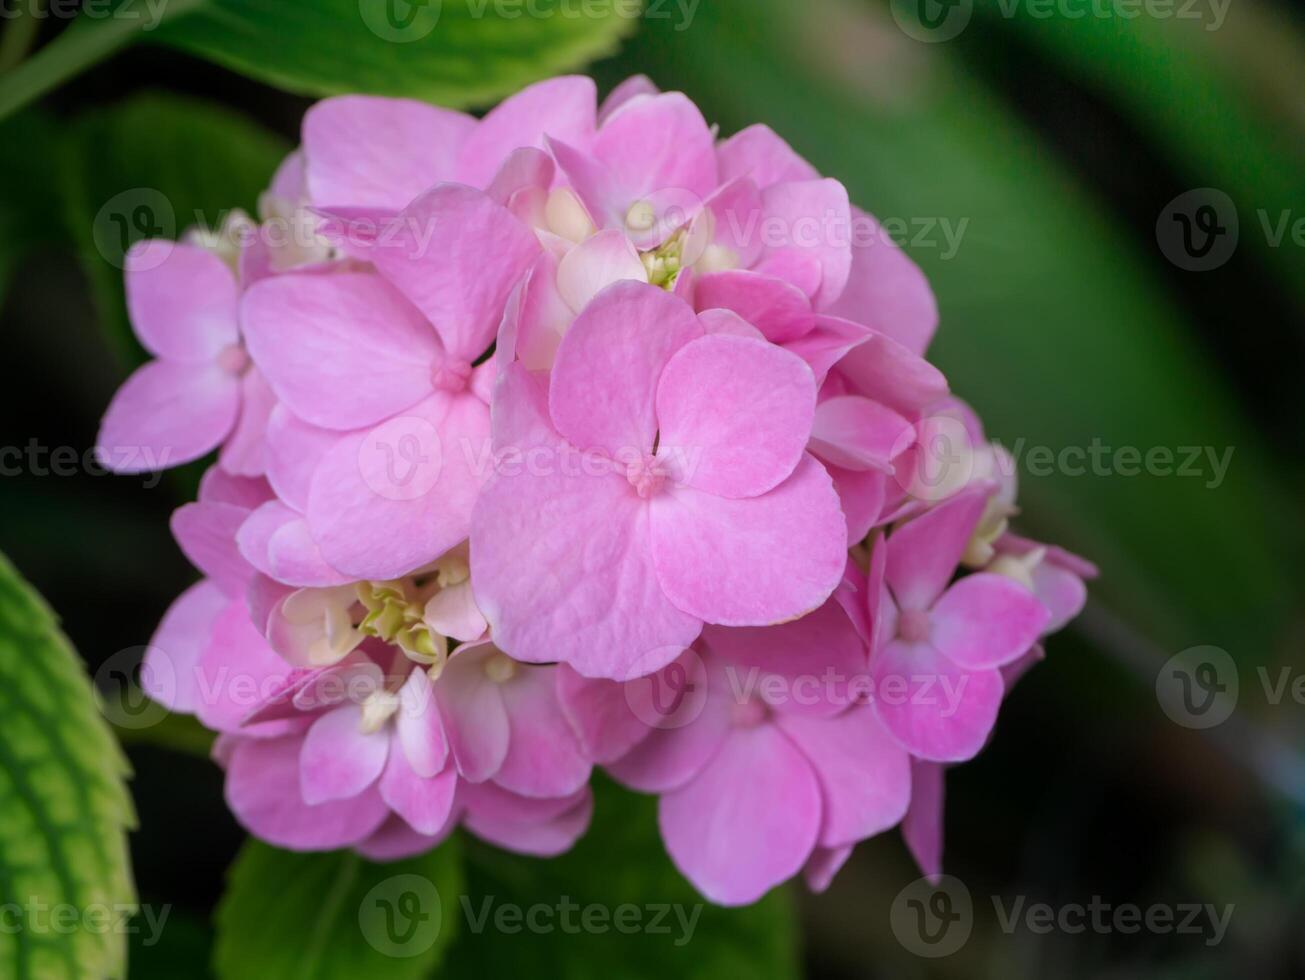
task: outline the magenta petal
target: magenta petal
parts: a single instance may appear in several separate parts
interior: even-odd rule
[[[618,761],[651,732],[648,723],[635,714],[625,696],[623,683],[607,679],[592,679],[584,677],[566,664],[559,664],[555,672],[558,701],[585,755],[596,763],[604,764]]]
[[[484,644],[460,649],[450,658],[434,688],[450,749],[460,774],[474,784],[495,776],[507,755],[512,734],[502,689],[486,672],[486,660],[499,654],[494,647]]]
[[[439,335],[450,358],[470,363],[478,359],[493,341],[510,292],[541,251],[536,236],[509,211],[482,191],[456,184],[442,184],[421,195],[398,215],[369,254],[378,271],[398,288],[428,319]]]
[[[827,398],[817,406],[811,437],[811,451],[821,459],[847,469],[891,471],[893,458],[910,444],[914,429],[910,422],[890,409],[870,399],[854,395]]]
[[[773,489],[791,474],[802,457],[811,429],[817,395],[811,370],[800,358],[762,340],[731,336],[708,336],[685,345],[667,362],[657,389],[656,407],[660,436],[659,458],[666,460],[681,483],[709,493],[731,498],[754,497]]]
[[[148,645],[140,670],[140,686],[149,697],[174,711],[194,714],[199,700],[198,670],[200,658],[207,647],[218,617],[227,606],[229,599],[213,582],[205,579],[188,588],[169,606]]]
[[[927,610],[947,586],[982,515],[987,495],[976,490],[957,495],[901,526],[889,536],[885,576],[899,607],[911,610]]]
[[[537,797],[557,797],[574,793],[588,782],[592,767],[568,723],[557,698],[553,667],[519,667],[516,676],[501,686],[503,701],[506,706],[511,734],[507,755],[493,780],[506,789],[524,796]]]
[[[583,147],[592,141],[595,127],[597,94],[594,82],[585,76],[567,76],[547,80],[530,86],[504,101],[487,115],[467,140],[460,153],[457,179],[480,187],[487,186],[512,151],[524,146],[543,147],[546,134]]]
[[[376,781],[384,769],[390,746],[390,731],[385,729],[368,734],[359,729],[362,716],[358,704],[345,704],[326,713],[315,721],[304,739],[300,764],[300,787],[305,801],[311,805],[357,796]]]
[[[178,362],[201,364],[213,361],[224,349],[238,342],[238,288],[233,274],[220,258],[201,247],[163,240],[149,240],[135,244],[127,254],[125,282],[128,311],[134,330],[146,349],[155,356]]]
[[[915,759],[912,765],[912,798],[910,807],[902,825],[902,835],[922,874],[931,879],[935,879],[942,874],[942,861],[944,832],[944,765]]]
[[[604,448],[613,454],[645,454],[651,451],[656,430],[655,397],[660,375],[673,354],[704,331],[688,305],[657,287],[642,283],[620,282],[603,291],[574,322],[558,349],[549,392],[550,415],[558,431],[581,450]]]
[[[328,564],[355,578],[384,579],[399,577],[434,560],[467,537],[472,507],[489,466],[490,435],[488,406],[472,395],[436,393],[408,411],[366,432],[356,433],[342,440],[329,451],[315,472],[308,501],[307,522]]]
[[[956,762],[971,759],[982,749],[995,722],[1005,688],[998,670],[966,671],[927,644],[910,644],[893,640],[879,652],[874,668],[875,690],[873,703],[884,726],[913,755],[934,761]]]
[[[696,282],[695,301],[697,310],[719,308],[731,310],[758,329],[770,341],[780,344],[802,337],[814,327],[815,319],[809,300],[797,287],[785,281],[747,270],[733,270],[704,275]]]
[[[733,500],[682,487],[652,499],[652,556],[662,588],[678,608],[707,622],[730,626],[765,626],[796,618],[822,605],[841,579],[846,559],[846,526],[832,482],[819,463],[806,454],[789,478],[769,492],[757,497]]]
[[[952,585],[934,605],[931,615],[932,627],[931,640],[938,650],[963,667],[975,670],[1002,666],[1016,659],[1031,647],[1050,621],[1050,614],[1044,605],[1021,584],[997,574],[981,573],[967,576]]]
[[[240,379],[215,364],[191,364],[158,359],[139,367],[118,389],[104,415],[96,444],[98,458],[108,469],[122,474],[166,469],[201,457],[216,448],[234,427],[240,410]]]
[[[388,810],[378,792],[372,789],[353,798],[313,806],[304,802],[299,792],[300,737],[269,740],[240,739],[232,749],[227,769],[226,792],[227,803],[241,824],[257,837],[276,846],[303,851],[331,850],[357,843],[372,834],[386,818]]]
[[[392,749],[378,785],[379,791],[386,804],[402,817],[418,834],[435,835],[445,826],[452,811],[458,782],[458,772],[451,767],[432,776],[422,776],[415,772],[403,752]]]
[[[798,746],[813,767],[820,783],[824,805],[819,844],[828,847],[851,844],[886,830],[903,820],[911,800],[911,767],[909,754],[886,732],[869,706],[853,708],[836,717],[823,719],[791,715],[779,716],[777,724]]]
[[[805,756],[775,727],[764,724],[732,732],[711,762],[693,781],[661,797],[658,821],[667,850],[675,864],[703,895],[717,904],[732,906],[749,904],[802,869],[814,847],[820,827],[822,806],[818,782]]]
[[[460,147],[478,124],[474,117],[413,100],[352,95],[325,99],[309,109],[303,120],[303,135],[309,193],[314,204],[329,206],[379,207],[397,211],[437,181],[451,178]]]
[[[244,323],[250,351],[278,397],[300,418],[326,428],[348,430],[375,423],[416,403],[431,390],[432,369],[440,355],[439,340],[421,314],[382,278],[368,273],[342,273],[330,276],[284,275],[264,280],[251,287],[244,300]]]

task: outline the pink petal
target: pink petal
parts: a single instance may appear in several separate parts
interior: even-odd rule
[[[558,260],[546,250],[538,256],[534,264],[509,301],[500,328],[496,351],[499,357],[519,359],[527,369],[536,370],[551,368],[559,343],[575,318],[575,313],[562,297],[557,284]]]
[[[778,221],[784,230],[782,240],[766,249],[768,257],[780,253],[794,253],[816,261],[821,269],[819,288],[810,296],[816,309],[826,309],[841,295],[848,281],[852,262],[851,233],[851,212],[846,190],[838,181],[826,179],[777,183],[762,191],[766,221]]]
[[[467,811],[464,820],[466,828],[484,840],[514,852],[541,857],[552,857],[569,850],[589,826],[594,800],[587,786],[573,795],[555,800],[529,800],[509,794],[490,783],[467,786]],[[492,794],[499,794],[503,799],[515,802],[486,804]],[[566,806],[554,815],[543,816],[561,806]]]
[[[826,891],[832,883],[833,879],[851,856],[853,849],[851,845],[832,848],[816,847],[803,870],[804,879],[809,889],[817,895]]]
[[[389,752],[391,733],[385,728],[367,735],[360,730],[361,712],[357,704],[345,704],[326,713],[315,721],[305,737],[300,760],[300,786],[305,802],[311,805],[355,797],[378,780],[384,768]]]
[[[596,113],[596,86],[592,80],[583,76],[567,76],[540,82],[507,99],[487,115],[467,140],[460,153],[457,179],[481,187],[486,186],[512,151],[524,146],[543,147],[545,134],[582,146],[587,146],[593,137]]]
[[[101,463],[116,473],[134,473],[164,469],[200,458],[217,447],[237,423],[240,401],[240,379],[214,364],[189,364],[157,359],[138,368],[116,392],[104,416],[95,446]]]
[[[925,277],[915,264],[868,214],[854,207],[853,214],[857,224],[853,242],[852,269],[846,288],[829,308],[829,312],[869,326],[898,342],[912,353],[923,354],[937,326],[938,320],[937,304]]]
[[[1087,590],[1084,581],[1073,571],[1056,564],[1045,558],[1033,571],[1032,576],[1035,594],[1049,612],[1050,618],[1043,631],[1049,633],[1058,631],[1079,615],[1087,601]]]
[[[647,283],[648,274],[637,252],[624,233],[614,228],[600,232],[570,250],[557,267],[557,288],[564,302],[574,311],[581,312],[597,294],[613,283],[624,280],[631,280]]]
[[[855,392],[876,400],[904,414],[913,415],[923,411],[947,395],[948,389],[946,379],[938,369],[885,334],[871,333],[864,341],[851,349],[838,364],[838,369],[851,383]]]
[[[499,654],[493,646],[485,644],[460,649],[448,662],[434,687],[435,697],[444,721],[444,731],[459,772],[468,782],[479,783],[492,777],[500,770],[507,755],[512,734],[502,689],[486,672],[486,660]]]
[[[817,395],[811,371],[800,358],[761,340],[730,336],[709,336],[687,343],[667,362],[657,389],[656,410],[660,433],[659,457],[668,461],[682,483],[708,493],[731,498],[754,497],[773,489],[791,474],[802,457],[811,429]]]
[[[656,431],[655,396],[661,373],[673,355],[688,342],[704,334],[689,305],[656,287],[642,283],[622,282],[609,287],[594,300],[576,320],[559,347],[551,379],[549,401],[552,420],[558,431],[579,449],[606,448],[611,454],[645,454],[651,451]]]
[[[838,493],[848,528],[848,547],[859,544],[877,523],[883,510],[889,477],[875,471],[858,471],[848,470],[826,463],[826,468]]]
[[[938,650],[963,667],[975,670],[999,667],[1012,661],[1028,650],[1042,633],[1050,620],[1050,614],[1044,605],[1021,584],[999,575],[980,573],[964,577],[949,588],[934,605],[931,615],[932,627],[931,640]]]
[[[909,644],[896,640],[888,643],[878,655],[874,666],[875,688],[873,705],[885,727],[912,755],[935,761],[957,762],[973,758],[982,748],[992,729],[1005,690],[998,670],[966,671],[927,644]]]
[[[676,866],[705,897],[718,904],[732,906],[749,904],[802,869],[814,847],[820,827],[822,805],[818,781],[804,755],[776,727],[764,724],[732,732],[707,768],[686,785],[661,797],[658,820],[667,850]]]
[[[409,411],[371,430],[352,434],[331,449],[314,474],[306,515],[313,535],[329,565],[354,578],[386,579],[399,577],[434,560],[468,536],[472,506],[487,469],[490,438],[488,406],[470,394],[437,392]]]
[[[243,307],[246,336],[252,354],[277,396],[297,415],[316,426],[344,430],[373,424],[420,401],[432,388],[432,371],[440,355],[440,343],[423,316],[380,276],[364,273],[342,273],[331,276],[283,275],[261,281],[248,290]]]
[[[397,861],[429,852],[443,843],[457,826],[459,814],[455,806],[441,829],[431,836],[419,833],[400,817],[393,814],[367,839],[354,845],[353,849],[368,860],[383,864]]]
[[[501,787],[524,796],[537,797],[557,797],[574,793],[588,782],[591,765],[569,725],[557,699],[554,672],[552,667],[521,667],[512,679],[501,685],[503,701],[507,709],[511,735],[507,756],[493,778]]]
[[[240,739],[232,749],[227,769],[226,801],[239,822],[254,835],[275,846],[304,851],[332,850],[359,842],[374,832],[386,818],[389,809],[374,788],[353,798],[312,806],[303,801],[299,791],[299,774],[301,738],[292,737],[270,740]]]
[[[652,554],[661,587],[678,608],[707,622],[731,626],[763,626],[797,618],[823,604],[841,579],[846,555],[846,527],[832,481],[816,461],[805,455],[789,479],[760,497],[732,500],[682,487],[652,499]]]
[[[266,460],[267,478],[278,497],[291,507],[301,512],[306,511],[312,476],[319,463],[329,450],[341,437],[339,433],[312,425],[299,419],[283,405],[278,405],[270,416],[266,433]]]
[[[931,879],[937,879],[942,873],[944,806],[944,765],[914,759],[912,766],[912,798],[910,808],[902,824],[902,835],[922,874]]]
[[[746,270],[734,270],[704,275],[696,282],[695,307],[700,310],[719,308],[731,310],[762,332],[769,341],[779,344],[799,338],[811,330],[815,323],[809,300],[799,289],[787,282]]]
[[[191,562],[230,596],[238,596],[242,594],[254,570],[240,553],[237,544],[237,533],[249,515],[250,510],[230,504],[201,501],[184,505],[173,513],[170,523],[172,532],[182,551]]]
[[[414,669],[399,692],[400,709],[396,716],[396,731],[402,753],[413,772],[422,778],[432,778],[445,768],[449,750],[442,720],[431,681],[425,670]]]
[[[698,319],[707,335],[722,334],[760,340],[765,340],[764,335],[756,328],[732,311],[719,308],[712,308],[704,311],[698,315]]]
[[[277,405],[276,396],[257,368],[246,371],[241,380],[240,410],[237,422],[220,452],[219,461],[223,469],[236,475],[251,477],[263,476],[266,466],[264,437],[271,413]]]
[[[886,578],[900,608],[913,610],[928,609],[947,586],[982,515],[986,500],[985,493],[971,491],[953,497],[896,529],[888,538]]]
[[[599,123],[603,122],[618,109],[627,102],[636,97],[646,95],[650,96],[659,94],[660,90],[652,80],[645,75],[640,74],[629,77],[615,87],[601,105],[599,111]]]
[[[818,383],[823,385],[831,369],[851,350],[867,338],[868,330],[857,323],[823,315],[815,317],[815,326],[802,336],[784,343],[785,348],[801,356],[812,368]]]
[[[229,504],[247,510],[254,509],[273,497],[269,484],[264,479],[248,478],[234,475],[219,466],[210,466],[201,477],[198,492],[198,500],[202,503],[218,503]]]
[[[128,312],[135,332],[145,348],[156,357],[192,364],[204,364],[213,361],[224,349],[238,342],[238,286],[232,273],[219,257],[200,247],[156,239],[136,243],[127,254],[125,283]]]
[[[477,606],[469,582],[459,585],[442,589],[427,602],[424,611],[424,620],[437,632],[444,636],[463,642],[475,641],[483,635],[488,624]]]
[[[721,181],[749,176],[761,189],[782,182],[817,180],[819,176],[816,170],[796,153],[786,142],[767,126],[758,124],[745,129],[721,143],[717,149]]]
[[[510,292],[541,251],[535,235],[509,211],[482,192],[459,184],[441,184],[421,195],[396,217],[369,256],[380,273],[392,282],[434,325],[451,359],[470,363],[480,358],[493,341]]]
[[[217,618],[208,644],[200,659],[196,677],[198,700],[196,706],[197,717],[208,729],[261,736],[277,735],[297,727],[295,722],[277,721],[247,729],[245,722],[249,715],[285,684],[293,669],[272,650],[263,636],[255,629],[243,600],[235,599]]]
[[[624,756],[651,731],[650,726],[631,709],[624,692],[625,685],[614,680],[586,678],[565,664],[559,664],[555,673],[559,704],[586,757],[600,764],[615,762]]]
[[[487,189],[487,194],[496,202],[510,209],[514,196],[522,192],[537,189],[545,191],[551,186],[555,175],[555,165],[551,157],[541,149],[530,147],[521,147],[511,153],[497,173]]]
[[[836,717],[823,719],[789,714],[777,717],[777,724],[795,742],[814,769],[820,784],[824,804],[820,839],[821,846],[830,847],[854,843],[893,827],[903,819],[911,800],[911,764],[909,754],[886,733],[871,708],[865,706],[851,709]]]
[[[914,431],[911,423],[890,409],[868,398],[850,395],[826,399],[817,407],[811,437],[811,451],[821,459],[851,470],[875,469],[884,472],[891,472],[893,457],[909,443]]]
[[[277,501],[269,501],[251,514],[241,526],[236,538],[242,555],[262,573],[286,584],[298,587],[326,587],[344,584],[351,581],[326,563],[313,540],[303,516]]]
[[[386,804],[407,822],[417,833],[430,836],[438,834],[448,821],[453,808],[458,782],[457,770],[451,767],[432,776],[422,776],[415,772],[403,752],[391,751],[385,768],[379,780],[378,789]]]
[[[700,200],[705,199],[718,184],[713,134],[697,107],[680,92],[636,97],[626,102],[605,121],[594,142],[593,155],[618,175],[630,203],[651,192],[671,188],[689,191]]]
[[[478,122],[468,115],[413,100],[350,95],[326,99],[311,107],[303,119],[303,138],[309,190],[313,203],[329,206],[339,205],[401,209],[433,184],[452,177],[458,152]]]
[[[200,658],[207,647],[219,616],[228,604],[228,597],[212,582],[206,579],[193,585],[181,594],[169,607],[149,642],[140,670],[140,687],[152,699],[174,711],[190,714],[195,712],[199,698],[198,670]]]

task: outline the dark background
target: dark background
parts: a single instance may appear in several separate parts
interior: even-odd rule
[[[934,357],[1005,444],[1235,447],[1231,470],[1218,488],[1181,476],[1022,476],[1023,527],[1094,558],[1104,572],[1082,622],[1050,642],[1048,660],[1019,684],[984,755],[948,775],[947,867],[975,896],[975,934],[961,953],[938,961],[917,960],[893,939],[888,908],[915,872],[895,832],[863,845],[827,895],[802,897],[805,960],[813,977],[1281,977],[1305,975],[1305,705],[1267,699],[1255,670],[1305,672],[1300,574],[1305,247],[1266,244],[1257,211],[1305,220],[1305,42],[1300,7],[1234,0],[1218,31],[1186,20],[1005,17],[983,2],[960,37],[924,45],[904,35],[884,4],[846,0],[703,2],[687,31],[649,20],[615,57],[592,66],[603,90],[635,71],[689,94],[726,133],[764,120],[880,218],[970,220],[955,257],[928,243],[906,247],[931,277],[943,314]],[[142,479],[91,475],[0,477],[0,547],[48,600],[93,671],[116,652],[145,644],[166,605],[195,576],[170,539],[167,516],[193,489],[193,468],[144,488]],[[131,354],[107,332],[84,261],[54,242],[9,269],[0,326],[9,367],[0,397],[1,445],[89,448],[109,397],[131,367]],[[126,731],[140,821],[132,852],[142,901],[177,906],[165,942],[203,949],[210,915],[242,835],[222,803],[220,771],[205,759],[154,746]],[[160,91],[219,102],[293,143],[308,100],[279,92],[166,48],[134,47],[48,97],[44,107],[68,131],[138,91]],[[991,897],[1041,903],[1234,904],[1229,935],[1214,948],[1195,935],[1002,932]],[[1153,685],[1163,662],[1182,649],[1209,644],[1227,650],[1238,664],[1242,690],[1237,715],[1209,733],[1182,728],[1160,711]],[[1184,272],[1157,247],[1156,222],[1174,197],[1201,186],[1222,189],[1237,205],[1241,238],[1230,260],[1210,272]],[[25,179],[14,143],[3,148],[12,180]],[[144,977],[158,951],[140,951],[138,973]],[[51,226],[70,220],[57,202]]]

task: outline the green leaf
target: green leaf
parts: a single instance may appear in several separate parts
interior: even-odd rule
[[[992,436],[1010,446],[1083,447],[1210,447],[1220,454],[1233,447],[1232,465],[1218,486],[1208,462],[1205,477],[1031,474],[1026,457],[1020,470],[1023,528],[1082,551],[1104,568],[1092,591],[1164,649],[1210,642],[1246,658],[1271,647],[1292,607],[1293,555],[1302,529],[1277,476],[1281,466],[1242,414],[1217,370],[1194,341],[1176,306],[1149,271],[1164,260],[1139,248],[990,92],[953,59],[950,44],[922,45],[905,38],[885,10],[827,0],[723,0],[700,7],[693,29],[675,36],[655,21],[631,46],[631,62],[701,98],[707,115],[729,133],[758,120],[768,122],[827,174],[847,184],[853,200],[882,218],[906,221],[905,250],[923,266],[939,299],[942,321],[934,353],[957,393],[977,406]],[[854,42],[831,50],[827,40],[835,35],[878,45],[871,65]],[[939,230],[942,219],[965,232],[953,255]]]
[[[178,238],[190,227],[218,228],[232,208],[254,213],[259,195],[290,148],[280,139],[238,115],[204,101],[159,94],[144,94],[106,110],[98,110],[72,123],[63,181],[65,222],[90,278],[100,317],[128,364],[142,356],[126,318],[122,279],[123,257],[131,244],[148,237]]]
[[[713,907],[671,865],[657,830],[655,800],[619,789],[605,779],[597,779],[594,824],[573,850],[558,858],[542,860],[514,855],[471,839],[466,843],[468,887],[458,904],[463,929],[441,976],[464,980],[492,977],[537,976],[584,980],[685,978],[689,980],[777,980],[799,976],[795,918],[788,893],[781,888],[747,909]]]
[[[16,980],[121,979],[125,972],[127,934],[118,926],[126,913],[136,907],[127,851],[126,829],[134,825],[133,809],[124,782],[128,767],[97,708],[83,666],[58,628],[53,614],[4,558],[0,557],[0,744],[0,908],[6,909],[5,928],[0,930],[0,973]]]
[[[287,976],[302,980],[416,980],[427,975],[440,962],[459,925],[455,898],[462,890],[461,862],[456,839],[418,857],[383,865],[372,863],[351,852],[290,853],[250,840],[231,869],[227,892],[218,909],[214,970],[218,980],[265,980]]]
[[[276,0],[173,0],[158,6],[135,0],[119,0],[114,14],[79,18],[68,30],[7,76],[0,98],[0,119],[128,44],[143,39],[171,45],[288,91],[310,95],[358,92],[411,97],[457,106],[484,105],[542,78],[569,71],[614,52],[620,39],[632,31],[641,14],[641,0]]]

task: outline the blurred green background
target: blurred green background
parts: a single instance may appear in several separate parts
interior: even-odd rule
[[[126,328],[118,273],[95,246],[95,216],[117,193],[157,188],[181,216],[253,205],[314,95],[358,89],[480,107],[531,79],[570,69],[591,71],[604,91],[633,72],[689,94],[725,134],[766,122],[891,229],[928,275],[941,305],[941,327],[932,355],[1000,441],[1021,453],[1021,529],[1088,555],[1103,569],[1087,612],[1014,692],[986,754],[949,774],[946,866],[974,896],[973,935],[958,953],[934,960],[917,957],[894,937],[890,908],[917,874],[895,832],[861,846],[827,895],[778,895],[760,911],[715,916],[683,958],[665,962],[614,942],[547,949],[499,940],[492,955],[458,940],[438,975],[497,974],[520,962],[547,976],[662,975],[861,977],[1284,977],[1305,975],[1305,711],[1289,684],[1305,673],[1301,503],[1305,466],[1305,28],[1301,8],[1262,0],[951,0],[701,0],[700,4],[653,1],[634,23],[591,31],[555,18],[465,18],[467,0],[443,3],[443,17],[423,39],[378,43],[363,4],[172,0],[175,14],[155,33],[35,15],[25,0],[0,24],[0,106],[0,134],[7,176],[0,194],[0,327],[7,349],[1,446],[87,449],[110,395],[140,355]],[[194,489],[194,471],[146,480],[95,476],[76,464],[62,477],[25,465],[0,477],[0,548],[50,603],[91,672],[120,651],[144,645],[168,602],[195,576],[168,536],[167,516]],[[140,902],[174,906],[160,944],[133,948],[131,977],[201,977],[216,941],[213,914],[242,835],[222,806],[220,772],[180,733],[125,731],[140,827],[130,840]],[[1212,946],[1200,934],[1003,930],[996,903],[1233,905],[1228,935]],[[1241,679],[1236,713],[1204,732],[1172,722],[1156,699],[1156,680],[1170,656],[1206,644],[1228,651]],[[627,837],[650,816],[604,790],[607,835],[567,861],[591,892],[622,900],[620,861],[654,864],[668,893],[685,894],[662,856]],[[1097,476],[1034,466],[1031,450],[1099,447],[1200,455],[1197,471],[1136,473],[1122,463]],[[1194,189],[1214,189],[1222,236],[1211,268],[1195,271],[1170,234]],[[527,874],[469,846],[481,888],[541,893],[583,887],[532,861]],[[221,977],[246,975],[218,955]],[[1221,477],[1209,461],[1233,455]]]

